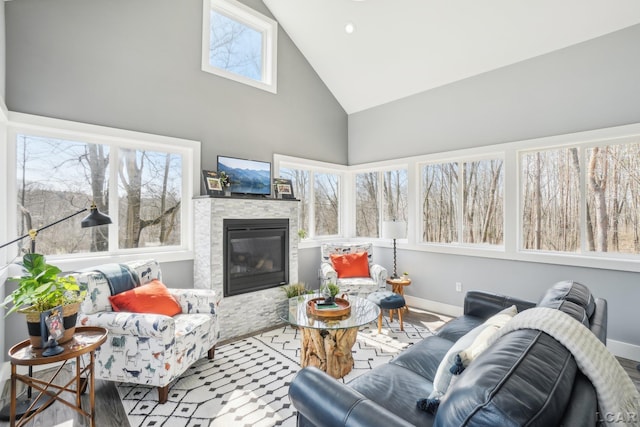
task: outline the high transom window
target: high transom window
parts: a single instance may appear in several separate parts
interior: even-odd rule
[[[203,32],[202,55],[202,70],[213,74],[276,93],[277,22],[234,0],[203,0]]]

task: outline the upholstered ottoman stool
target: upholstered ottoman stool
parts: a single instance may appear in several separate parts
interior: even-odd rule
[[[382,332],[381,331],[383,315],[383,310],[388,308],[389,312],[390,321],[393,321],[393,314],[394,310],[397,311],[400,324],[400,330],[404,331],[403,326],[402,308],[406,305],[404,297],[402,295],[388,291],[378,291],[372,293],[367,296],[367,299],[380,307],[380,313],[378,319],[378,333]]]

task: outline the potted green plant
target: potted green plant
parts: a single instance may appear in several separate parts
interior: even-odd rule
[[[65,330],[64,335],[58,342],[63,343],[71,339],[75,331],[75,324],[80,303],[84,298],[87,292],[81,290],[74,276],[59,276],[61,270],[57,267],[47,263],[41,254],[30,253],[23,256],[23,267],[27,274],[19,277],[12,277],[7,280],[19,283],[17,288],[6,297],[1,306],[5,308],[10,307],[6,314],[7,315],[17,311],[26,315],[30,338],[33,346],[40,347],[41,343],[40,325],[41,321],[41,313],[62,306]]]
[[[303,283],[297,283],[293,284],[285,285],[281,287],[285,293],[288,299],[297,296],[302,296],[306,294],[310,294],[314,292],[305,288],[307,286]]]
[[[331,283],[326,284],[321,291],[321,293],[325,295],[325,302],[334,302],[336,296],[339,292],[339,288],[337,284],[333,283],[329,282]]]
[[[225,193],[225,195],[229,196],[230,194],[230,187],[231,183],[229,174],[228,176],[225,171],[220,171],[219,175],[220,181]]]

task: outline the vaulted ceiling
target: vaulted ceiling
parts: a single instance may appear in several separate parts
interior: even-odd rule
[[[640,0],[345,0],[263,0],[269,9],[346,111],[350,114],[560,49],[640,23]],[[344,31],[349,23],[353,32]]]

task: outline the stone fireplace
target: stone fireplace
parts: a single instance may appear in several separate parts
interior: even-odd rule
[[[222,340],[240,336],[282,323],[279,314],[287,297],[280,288],[280,281],[275,283],[273,278],[266,280],[267,284],[263,287],[259,286],[244,293],[229,296],[225,289],[225,263],[228,268],[227,275],[235,271],[236,275],[244,276],[243,272],[257,269],[259,274],[269,274],[276,270],[286,269],[286,283],[296,283],[298,279],[298,200],[258,199],[223,197],[218,198],[194,197],[195,229],[194,288],[214,289],[223,298],[218,309],[220,325],[220,336]],[[241,223],[254,224],[259,230],[258,234],[267,238],[251,249],[258,249],[256,254],[251,254],[244,240],[247,236],[242,229],[247,227]],[[235,255],[225,250],[225,223],[239,230]],[[282,246],[288,246],[287,258],[278,269],[274,258],[268,254],[282,250]],[[286,234],[265,234],[264,230],[276,223],[289,225]],[[285,242],[275,244],[271,249],[267,248],[276,236],[287,238]],[[241,252],[245,252],[244,256],[253,258],[249,261],[243,261]]]

